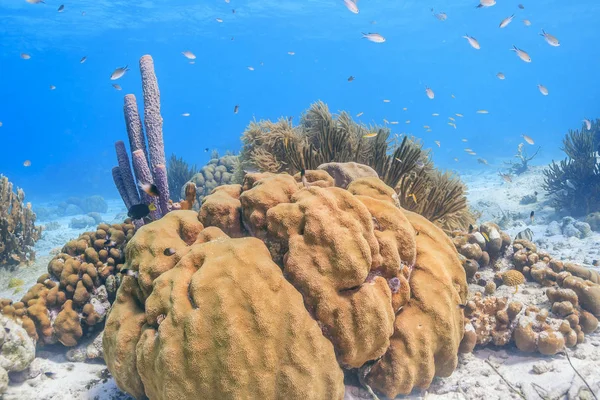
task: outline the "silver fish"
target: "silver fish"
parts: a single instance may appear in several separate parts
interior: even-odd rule
[[[565,183],[570,189],[575,190],[576,190],[576,187],[571,180],[567,179],[565,182]]]
[[[124,76],[127,71],[129,70],[127,65],[124,67],[116,68],[113,72],[110,77],[111,80],[115,80],[119,79]]]
[[[386,41],[386,39],[381,35],[377,33],[362,33],[363,37],[364,38],[372,42],[378,43],[382,43]]]
[[[533,237],[533,232],[530,228],[526,228],[526,229],[520,232],[515,236],[515,240],[524,239],[530,241],[532,241]]]
[[[560,46],[559,40],[557,38],[550,34],[546,32],[542,29],[542,33],[540,33],[540,36],[544,37],[544,38],[549,45],[556,47]]]
[[[504,28],[509,25],[512,21],[515,15],[514,14],[502,20],[499,26],[499,28]]]

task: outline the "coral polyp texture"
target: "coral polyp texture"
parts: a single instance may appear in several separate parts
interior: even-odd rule
[[[40,346],[58,343],[69,347],[77,345],[80,340],[91,333],[102,329],[110,305],[116,294],[116,290],[121,278],[120,271],[124,261],[124,249],[127,242],[134,234],[134,225],[128,220],[121,224],[99,224],[96,231],[84,233],[74,240],[69,241],[55,257],[48,263],[48,272],[40,276],[37,281],[17,303],[7,299],[0,299],[3,315],[18,322]]]
[[[0,268],[14,269],[22,263],[26,263],[35,259],[35,253],[33,249],[34,244],[41,236],[42,228],[35,226],[36,216],[33,211],[30,203],[24,204],[25,194],[22,189],[17,189],[16,194],[13,190],[13,185],[6,176],[0,175]]]
[[[354,176],[346,188],[334,187],[334,179],[323,170],[307,171],[304,177],[269,173],[247,174],[242,185],[224,185],[205,198],[200,211],[174,211],[140,229],[126,247],[126,266],[132,273],[124,278],[108,318],[103,339],[105,359],[120,388],[140,399],[193,399],[201,392],[206,399],[238,398],[341,399],[344,395],[343,371],[360,374],[362,381],[374,390],[391,397],[429,386],[435,376],[449,376],[456,367],[458,350],[464,333],[463,312],[459,305],[466,301],[467,284],[456,250],[443,231],[424,218],[399,207],[395,191],[378,178]]]
[[[127,94],[124,99],[124,112],[131,156],[131,164],[123,141],[116,141],[115,147],[118,164],[112,171],[114,181],[124,203],[128,209],[137,204],[155,205],[156,210],[151,213],[152,219],[157,219],[171,210],[171,206],[162,128],[163,121],[160,111],[160,95],[152,57],[146,54],[139,61],[141,74],[144,104],[144,117],[145,135],[135,95]],[[154,198],[142,190],[138,191],[139,184],[154,184],[158,190],[158,196]],[[141,225],[144,221],[138,220],[136,224]],[[146,139],[148,144],[148,150],[146,146]]]

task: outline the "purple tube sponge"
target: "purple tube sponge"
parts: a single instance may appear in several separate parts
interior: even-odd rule
[[[141,149],[144,153],[147,160],[148,160],[148,156],[145,143],[144,134],[142,128],[142,124],[137,105],[136,98],[133,94],[127,94],[124,99],[124,113],[126,125],[130,146],[130,152],[132,153],[137,150]]]
[[[162,217],[169,212],[169,195],[167,174],[167,170],[165,165],[158,165],[154,167],[154,173],[155,185],[157,186],[159,194],[159,203]]]
[[[131,167],[125,146],[124,141],[115,141],[115,147],[120,173],[121,178],[128,198],[128,203],[131,205],[140,204],[140,199],[133,176],[132,172]]]
[[[127,209],[129,209],[132,205],[130,202],[129,197],[125,188],[121,174],[120,167],[113,167],[112,172],[113,179],[119,193]]]
[[[141,72],[144,103],[144,122],[150,157],[150,163],[153,168],[159,165],[166,165],[162,128],[163,124],[163,120],[160,111],[160,94],[157,79],[155,74],[152,56],[146,55],[141,58],[139,63]]]
[[[147,162],[146,161],[144,154],[142,150],[137,150],[132,153],[132,161],[135,173],[138,180],[138,184],[155,184]],[[156,203],[154,198],[141,190],[142,203],[149,205],[153,203],[157,206],[157,210],[150,213],[151,217],[156,220],[160,218],[161,216],[159,209],[159,207]]]

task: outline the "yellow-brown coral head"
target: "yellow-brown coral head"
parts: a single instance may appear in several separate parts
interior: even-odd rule
[[[501,278],[504,285],[511,286],[517,286],[525,283],[525,279],[524,275],[520,272],[516,270],[510,270],[501,274]]]

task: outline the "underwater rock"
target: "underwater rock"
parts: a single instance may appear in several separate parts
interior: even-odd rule
[[[33,341],[22,327],[7,317],[0,316],[0,366],[7,371],[24,371],[31,363],[35,357],[35,346]]]
[[[81,202],[81,207],[85,213],[106,213],[108,210],[108,205],[102,196],[95,195],[93,196],[87,197]]]
[[[0,395],[4,393],[8,388],[9,382],[9,377],[7,372],[4,368],[0,367]]]
[[[552,221],[547,227],[545,234],[546,236],[550,236],[561,235],[562,233],[562,228],[559,222],[557,221]]]
[[[589,236],[592,232],[590,225],[588,223],[580,221],[577,221],[572,225],[581,232],[581,237],[584,238]]]
[[[592,231],[590,225],[585,222],[579,221],[572,217],[564,217],[562,221],[562,227],[561,225],[562,234],[567,237],[575,237],[580,239],[586,237],[590,235]]]
[[[95,226],[103,222],[103,218],[101,214],[97,212],[91,212],[86,215],[94,219]]]
[[[84,214],[83,209],[80,207],[76,205],[72,204],[68,204],[64,210],[64,215],[67,216],[72,216]]]
[[[93,218],[89,216],[83,216],[76,218],[72,218],[69,224],[69,227],[75,229],[84,229],[87,227],[96,225],[94,218]]]
[[[600,212],[596,212],[589,214],[586,218],[586,222],[589,224],[591,229],[596,232],[600,231]]]
[[[526,195],[522,197],[519,203],[519,204],[523,205],[527,205],[536,203],[537,201],[537,197],[534,193],[534,195]]]
[[[96,335],[93,340],[89,343],[85,343],[81,344],[74,348],[69,350],[66,354],[66,358],[70,361],[75,362],[85,362],[91,360],[99,359],[103,359],[103,352],[102,343],[104,331],[99,331]]]

